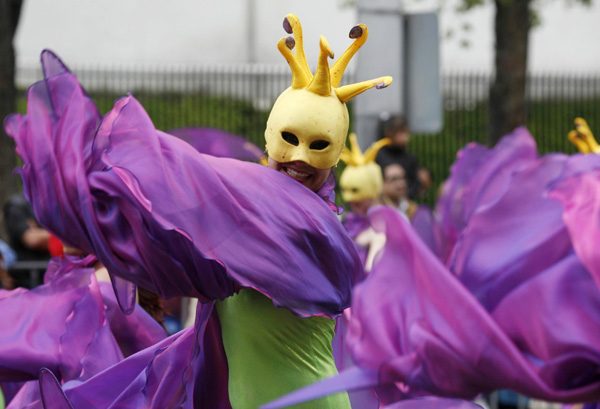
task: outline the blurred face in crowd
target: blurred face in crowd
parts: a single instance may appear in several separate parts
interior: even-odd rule
[[[318,169],[313,167],[302,161],[286,162],[284,163],[278,162],[269,157],[268,160],[268,166],[271,168],[281,172],[294,179],[316,193],[325,182],[331,173],[331,168],[325,169]]]
[[[395,203],[398,203],[399,201],[407,196],[408,185],[407,183],[405,169],[400,165],[396,164],[392,164],[385,167],[383,171],[384,177],[383,188],[382,195],[386,198]]]
[[[407,146],[410,140],[410,131],[407,125],[402,127],[396,128],[386,131],[386,136],[392,140],[392,145],[400,147],[404,147]]]

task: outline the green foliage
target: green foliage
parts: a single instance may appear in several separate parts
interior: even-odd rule
[[[439,189],[450,173],[450,168],[456,157],[456,153],[469,142],[475,142],[485,145],[487,132],[487,101],[482,101],[474,107],[450,111],[446,111],[444,115],[444,128],[440,133],[432,135],[412,135],[410,145],[410,151],[418,157],[422,166],[426,167],[431,171],[434,182],[434,187],[428,191],[421,201],[431,206],[435,203]],[[568,132],[573,129],[573,122],[576,117],[583,117],[588,123],[593,132],[600,138],[600,98],[584,99],[564,100],[558,99],[530,102],[527,128],[534,137],[540,154],[559,152],[570,154],[576,153],[576,149],[567,138]]]
[[[194,94],[137,92],[133,95],[139,100],[152,119],[156,128],[165,131],[175,128],[184,127],[207,127],[223,129],[234,134],[242,136],[261,147],[264,145],[263,134],[268,113],[255,109],[250,102],[222,97],[214,97],[198,93]],[[101,112],[105,113],[112,108],[116,95],[96,94],[90,95],[97,104]]]
[[[259,146],[264,146],[263,133],[269,112],[256,109],[247,101],[218,97],[212,97],[200,94],[156,94],[139,92],[134,95],[142,104],[158,129],[165,130],[180,127],[198,126],[219,128],[245,137]],[[470,142],[486,144],[488,107],[487,101],[482,101],[476,104],[446,110],[444,114],[444,128],[440,133],[431,135],[415,134],[411,136],[410,151],[418,157],[421,164],[431,172],[435,185],[427,192],[420,201],[433,207],[442,182],[449,176],[451,167],[459,150]],[[573,127],[573,120],[579,116],[584,118],[599,138],[600,136],[600,98],[590,99],[578,99],[569,100],[555,99],[530,103],[527,127],[536,139],[540,153],[559,152],[571,154],[576,151],[567,138],[567,134]],[[116,95],[95,93],[90,95],[94,100],[102,113],[108,112],[113,106]],[[18,100],[18,110],[23,113],[27,110],[24,97]],[[336,169],[337,177],[343,170],[344,166],[341,162]],[[340,204],[341,200],[339,193],[336,198]],[[352,103],[348,106],[352,113]]]

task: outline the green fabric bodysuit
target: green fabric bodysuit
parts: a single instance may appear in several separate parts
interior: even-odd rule
[[[243,289],[239,293],[215,304],[222,330],[222,336],[229,367],[229,397],[233,409],[255,409],[259,406],[297,389],[338,373],[331,353],[335,322],[327,317],[317,317],[299,318],[286,308],[276,308],[269,298],[252,289]],[[346,392],[291,407],[295,409],[350,409],[350,404]]]

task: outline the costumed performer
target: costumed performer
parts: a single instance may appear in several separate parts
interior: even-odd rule
[[[383,181],[381,167],[374,161],[379,150],[384,146],[388,145],[392,142],[387,138],[382,139],[372,144],[363,154],[358,143],[356,134],[351,133],[349,137],[351,149],[345,147],[340,158],[346,165],[340,177],[339,181],[342,198],[349,204],[351,212],[346,212],[343,216],[343,224],[355,244],[367,271],[371,268],[373,261],[372,257],[377,251],[369,251],[370,244],[376,239],[375,233],[370,227],[367,216],[367,212],[371,207],[380,203]]]
[[[371,228],[367,215],[368,210],[378,204],[382,189],[383,179],[381,169],[374,159],[380,148],[390,143],[388,139],[379,140],[370,146],[363,155],[355,133],[349,134],[350,150],[345,146],[339,159],[347,165],[341,173],[339,181],[342,198],[349,205],[351,212],[344,212],[342,223],[355,244],[367,274],[372,267],[374,255],[379,251],[385,242],[385,236],[377,233]],[[353,365],[351,358],[345,346],[345,340],[348,323],[351,318],[351,309],[347,308],[336,324],[336,333],[333,346],[335,359],[338,370],[342,370],[347,367]],[[366,390],[348,393],[353,408],[377,408],[380,406],[373,390]]]
[[[160,297],[187,296],[200,298],[195,325],[123,361],[78,386],[57,388],[50,371],[42,371],[41,384],[46,406],[162,408],[180,406],[186,408],[250,408],[336,372],[330,347],[334,320],[349,304],[353,283],[362,278],[363,269],[353,244],[333,212],[334,166],[343,147],[349,125],[345,102],[371,87],[385,88],[391,81],[390,76],[340,87],[341,77],[349,61],[367,38],[367,26],[354,26],[350,36],[356,40],[330,69],[326,59],[333,54],[322,36],[318,68],[314,76],[310,72],[303,52],[301,26],[295,15],[287,15],[283,27],[295,36],[281,39],[278,46],[292,69],[292,85],[276,100],[265,130],[270,167],[203,155],[175,137],[156,130],[140,104],[131,95],[117,101],[113,110],[102,118],[73,75],[50,51],[42,53],[46,78],[29,89],[27,116],[15,115],[5,120],[5,130],[14,138],[24,163],[21,170],[25,191],[41,223],[61,239],[97,256],[112,274],[159,293]],[[343,393],[302,407],[348,407],[348,398]],[[130,309],[134,291],[117,283],[114,287],[125,310]]]

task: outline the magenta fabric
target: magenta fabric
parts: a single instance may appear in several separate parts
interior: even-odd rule
[[[219,129],[198,127],[190,127],[186,128],[177,128],[166,131],[168,134],[176,136],[190,144],[199,152],[218,157],[224,157],[257,162],[265,156],[264,150],[241,136],[235,135]]]
[[[476,143],[470,143],[457,153],[457,159],[451,168],[450,178],[444,183],[440,197],[435,206],[435,212],[438,218],[440,237],[439,247],[442,260],[446,260],[450,257],[459,236],[464,229],[475,209],[482,207],[498,198],[509,185],[513,173],[530,164],[537,158],[537,151],[535,141],[526,128],[520,127],[502,139],[493,149],[489,149]]]
[[[434,254],[439,258],[443,260],[445,250],[442,249],[443,243],[445,243],[437,220],[435,215],[429,207],[425,205],[419,205],[417,208],[410,221],[417,234],[423,241],[431,251]]]
[[[550,195],[561,203],[564,209],[563,219],[576,253],[595,280],[600,288],[600,257],[596,248],[600,234],[600,170],[584,173],[580,172],[579,169],[574,169],[563,177],[551,188]],[[598,155],[581,156],[581,160],[589,161],[598,161]],[[571,160],[568,165],[573,165],[575,161]]]
[[[515,146],[504,145],[503,160],[514,155],[518,164],[496,173],[480,172],[470,176],[486,178],[489,183],[476,182],[484,192],[472,191],[466,203],[472,210],[459,212],[463,225],[446,266],[435,257],[403,218],[391,209],[381,207],[370,211],[371,226],[387,235],[387,241],[368,278],[356,287],[352,308],[353,312],[346,343],[357,367],[338,376],[296,392],[266,406],[271,409],[345,389],[377,386],[382,403],[390,404],[403,399],[429,394],[470,399],[478,394],[506,388],[542,400],[564,402],[594,402],[600,397],[600,298],[593,247],[597,231],[597,178],[600,173],[600,156],[565,155],[557,154],[531,158],[531,137],[522,130],[508,138]],[[486,163],[499,163],[492,155]]]

